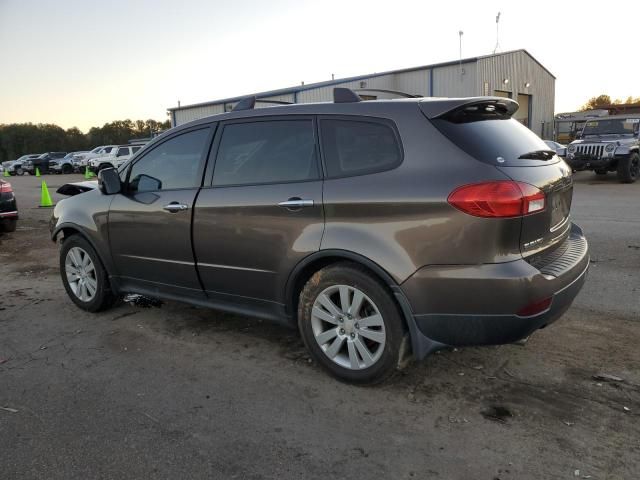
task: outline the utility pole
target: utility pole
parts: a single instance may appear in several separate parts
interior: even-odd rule
[[[496,17],[496,44],[493,53],[495,54],[497,51],[499,47],[499,21],[501,13],[499,11]]]

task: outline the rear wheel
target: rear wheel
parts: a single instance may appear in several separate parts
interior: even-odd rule
[[[619,180],[623,183],[631,183],[635,182],[640,175],[640,155],[636,152],[628,156],[629,157],[622,158],[618,161],[617,172]]]
[[[315,360],[335,377],[351,383],[369,384],[381,382],[394,373],[400,363],[401,347],[404,335],[402,320],[390,293],[378,280],[356,264],[340,263],[321,269],[311,277],[301,292],[298,310],[298,323],[305,344]]]
[[[97,254],[88,241],[79,235],[73,235],[63,241],[60,253],[60,271],[64,287],[72,301],[80,308],[92,312],[96,312],[110,308],[117,299],[111,290],[107,274]]]

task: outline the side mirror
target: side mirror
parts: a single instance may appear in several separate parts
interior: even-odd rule
[[[106,195],[111,195],[116,194],[121,192],[122,188],[120,177],[116,169],[112,168],[107,168],[99,171],[98,176],[98,187],[101,192]]]

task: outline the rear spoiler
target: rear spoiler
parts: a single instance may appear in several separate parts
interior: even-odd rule
[[[509,118],[518,110],[519,106],[517,102],[511,99],[502,97],[470,97],[468,98],[455,98],[433,99],[427,98],[419,102],[420,109],[429,119],[444,118],[455,121],[467,115],[475,116],[479,114],[495,118]]]

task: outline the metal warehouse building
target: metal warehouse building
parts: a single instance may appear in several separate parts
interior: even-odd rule
[[[333,80],[207,102],[168,109],[173,127],[197,119],[231,110],[238,101],[249,95],[255,95],[258,100],[256,107],[269,107],[279,103],[304,103],[332,101],[333,88],[339,86],[353,89],[365,100],[398,98],[398,92],[428,97],[462,97],[492,95],[513,98],[521,106],[514,117],[543,138],[551,138],[553,133],[555,86],[555,77],[525,49],[443,63]]]

